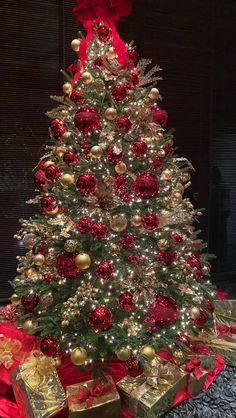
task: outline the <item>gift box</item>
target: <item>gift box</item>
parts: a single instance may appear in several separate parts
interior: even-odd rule
[[[120,418],[121,408],[120,397],[113,380],[110,376],[106,376],[106,381],[102,381],[99,379],[91,380],[81,383],[72,385],[67,387],[67,399],[69,411],[69,418],[98,418],[99,416],[102,418]]]
[[[12,374],[11,380],[14,393],[20,412],[20,416],[26,418],[48,418],[53,416],[63,409],[64,409],[66,397],[55,368],[50,358],[44,356],[38,352],[33,352],[24,363],[20,365]]]
[[[200,393],[204,389],[206,380],[208,375],[208,371],[214,367],[215,358],[214,354],[210,356],[195,356],[186,361],[183,367],[184,371],[187,373],[188,377],[187,389],[189,394],[193,397]]]
[[[213,301],[214,307],[214,316],[217,322],[224,320],[228,322],[229,323],[235,323],[236,325],[236,300],[230,300],[224,299],[226,300],[215,300]]]

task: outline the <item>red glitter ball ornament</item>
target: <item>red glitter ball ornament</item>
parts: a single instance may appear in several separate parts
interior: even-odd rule
[[[175,261],[176,257],[176,253],[167,251],[165,250],[160,250],[159,252],[155,254],[155,256],[160,263],[164,265],[170,265]]]
[[[150,198],[156,196],[159,190],[159,181],[155,175],[152,173],[147,171],[139,174],[138,174],[133,182],[132,186],[132,190],[136,196],[136,197],[144,199],[145,198]]]
[[[197,269],[197,270],[193,272],[193,278],[197,281],[201,281],[201,280],[203,277],[203,273],[201,269]]]
[[[66,253],[67,252],[62,252],[64,253],[59,254],[56,261],[56,268],[59,275],[66,278],[72,278],[78,276],[81,272],[81,270],[76,266],[75,261],[75,255]]]
[[[116,101],[119,102],[125,100],[127,98],[128,92],[126,86],[121,84],[116,85],[111,91],[112,98]]]
[[[46,176],[44,171],[40,169],[41,170],[37,170],[34,175],[34,183],[36,188],[40,191],[44,191],[44,188],[47,187],[49,188],[50,187],[52,183],[50,182]]]
[[[127,259],[131,264],[135,264],[139,261],[139,257],[137,255],[133,255],[131,254],[129,255],[128,255]]]
[[[113,148],[112,147],[108,147],[106,152],[106,156],[107,160],[111,162],[116,165],[117,164],[122,161],[123,156],[123,152],[122,152],[118,154],[115,153]]]
[[[135,49],[131,48],[130,47],[127,51],[129,59],[134,62],[136,62],[138,59],[138,54]]]
[[[157,215],[153,213],[146,213],[141,220],[141,223],[144,228],[148,230],[153,230],[157,228],[159,224],[159,219]]]
[[[120,133],[125,134],[129,132],[132,126],[132,124],[128,117],[124,116],[122,116],[118,118],[116,123],[115,126],[115,130],[119,132]]]
[[[63,160],[66,165],[68,166],[72,165],[76,165],[79,161],[79,158],[76,152],[74,151],[67,151],[63,156]]]
[[[150,162],[150,169],[157,171],[161,170],[161,169],[163,166],[163,161],[161,157],[157,155],[153,155],[155,156],[151,157]]]
[[[75,226],[78,231],[82,233],[85,233],[90,232],[92,225],[92,224],[91,220],[87,217],[82,217],[76,221]]]
[[[93,238],[100,240],[105,239],[108,235],[109,230],[107,226],[104,224],[100,222],[98,222],[93,224],[90,232],[93,237]]]
[[[199,268],[201,267],[201,263],[199,259],[197,257],[193,256],[189,256],[186,260],[186,264],[192,268]]]
[[[139,138],[138,137],[133,143],[131,147],[132,152],[135,156],[139,158],[143,157],[146,152],[148,147],[146,143],[143,139]]]
[[[50,283],[55,280],[55,276],[49,273],[45,273],[43,276],[43,280],[48,283]]]
[[[127,190],[122,190],[121,188],[119,195],[122,200],[123,201],[127,203],[130,203],[132,199],[131,195],[130,194]]]
[[[97,277],[104,280],[108,279],[112,277],[114,271],[113,264],[109,262],[105,261],[104,261],[97,264],[95,269]]]
[[[92,174],[88,172],[84,172],[86,173],[83,173],[78,176],[76,184],[77,188],[81,194],[86,195],[95,191],[97,185],[97,181],[96,177]]]
[[[44,213],[45,212],[51,212],[57,208],[57,204],[56,200],[53,196],[49,195],[41,198],[41,207]]]
[[[140,376],[143,372],[143,368],[140,362],[135,357],[131,356],[125,363],[126,371],[129,376],[134,377]]]
[[[122,235],[120,238],[120,244],[121,244],[123,248],[133,248],[135,246],[136,242],[135,236],[131,233],[129,233]]]
[[[163,152],[164,151],[166,156],[168,156],[172,153],[173,149],[171,145],[169,144],[165,144],[162,148]]]
[[[183,237],[180,233],[176,232],[173,232],[171,235],[171,239],[174,244],[178,244],[183,242]]]
[[[123,189],[127,188],[126,187],[127,182],[125,177],[120,175],[119,175],[115,177],[113,187],[114,185],[114,188],[118,190]]]
[[[53,132],[53,134],[57,140],[58,139],[61,138],[66,131],[66,130],[63,124],[62,120],[58,119],[54,119],[51,121],[51,125],[50,125]]]
[[[97,36],[100,41],[105,43],[106,42],[111,38],[111,32],[110,27],[104,24],[101,24],[97,26],[96,32]]]
[[[129,311],[133,309],[135,305],[133,301],[133,294],[130,292],[129,291],[122,293],[119,297],[118,305],[119,303],[119,305],[123,310],[128,312]]]
[[[55,164],[52,164],[48,166],[45,170],[45,174],[47,178],[51,180],[55,180],[59,178],[61,174],[59,167]]]
[[[82,95],[82,91],[78,89],[75,90],[71,93],[70,98],[75,104],[82,104],[86,102],[84,101],[86,101]]]
[[[132,82],[133,86],[137,86],[139,82],[139,76],[137,72],[133,69],[131,72],[130,76],[129,77],[130,81]]]
[[[100,116],[98,112],[92,107],[87,105],[79,109],[76,113],[74,117],[74,123],[76,127],[81,133],[86,134],[91,133],[100,128]]]
[[[99,306],[94,309],[91,312],[89,316],[89,324],[92,329],[96,332],[106,330],[111,326],[112,322],[112,313],[109,309],[104,306]]]
[[[149,313],[149,318],[148,316],[147,321],[149,321],[161,326],[170,324],[176,321],[176,320],[178,316],[179,312],[177,305],[175,301],[172,297],[160,295],[155,298],[155,300],[153,303],[149,305],[148,309]]]
[[[24,309],[28,310],[32,310],[33,309],[38,305],[39,301],[39,296],[37,294],[33,293],[31,294],[23,295],[21,298],[21,305],[22,305]]]
[[[165,110],[155,106],[153,106],[152,109],[152,122],[157,124],[163,127],[165,127],[167,123],[168,119],[168,115],[166,111]]]
[[[49,357],[54,356],[59,353],[60,348],[60,344],[58,339],[54,337],[50,336],[45,336],[40,343],[40,347],[41,351],[44,355]]]

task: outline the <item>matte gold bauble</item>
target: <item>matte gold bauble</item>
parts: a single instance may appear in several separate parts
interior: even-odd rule
[[[170,170],[167,169],[163,171],[161,175],[161,179],[165,181],[170,181],[172,177],[172,174]]]
[[[75,258],[75,263],[77,267],[83,270],[89,268],[91,264],[91,259],[89,255],[85,253],[79,253]]]
[[[64,94],[71,94],[72,90],[72,85],[68,82],[67,82],[63,84],[62,89]]]
[[[164,250],[168,248],[169,246],[168,241],[165,239],[160,239],[157,244],[160,249]]]
[[[43,167],[45,169],[51,165],[52,165],[56,164],[52,161],[50,160],[48,160],[44,162]]]
[[[140,353],[144,356],[150,361],[154,359],[156,354],[155,349],[152,347],[148,345],[144,345],[142,348],[141,346]]]
[[[77,242],[74,240],[70,240],[72,239],[68,240],[67,240],[64,245],[64,250],[67,252],[72,253],[76,250]]]
[[[43,254],[36,254],[33,258],[33,260],[34,264],[38,266],[42,266],[44,264],[45,260],[45,258]]]
[[[105,117],[106,119],[111,121],[115,119],[116,119],[117,115],[117,112],[115,108],[109,107],[111,108],[107,108],[105,112]]]
[[[63,187],[68,187],[68,186],[73,184],[75,181],[75,179],[73,175],[66,173],[67,174],[63,174],[59,179],[60,182]]]
[[[70,140],[71,138],[72,140],[73,135],[70,131],[66,131],[62,136],[62,139],[66,141]],[[66,149],[65,150],[66,152]]]
[[[197,307],[192,307],[190,310],[190,317],[193,319],[198,319],[201,313],[199,308]]]
[[[78,52],[80,48],[80,43],[82,42],[78,39],[73,39],[71,43],[71,47],[73,51]]]
[[[61,364],[62,364],[62,360],[60,356],[56,356],[58,357],[53,358],[53,364],[56,369],[60,368]]]
[[[66,148],[62,146],[57,146],[59,147],[55,147],[54,152],[53,150],[54,155],[60,158],[63,156],[66,151]]]
[[[83,73],[82,73],[81,77],[84,84],[91,84],[89,83],[93,82],[93,78],[90,72],[86,71]]]
[[[120,175],[124,174],[127,170],[127,167],[125,163],[123,162],[118,163],[115,167],[115,171]]]
[[[36,241],[36,235],[32,233],[28,233],[30,234],[26,234],[23,239],[23,243],[26,249],[32,249]]]
[[[107,58],[112,60],[112,59],[116,58],[117,55],[116,52],[115,52],[113,47],[110,47],[107,52],[106,55]]]
[[[116,355],[118,359],[122,361],[126,361],[130,358],[131,354],[131,350],[127,348],[122,348],[122,349],[116,352]]]
[[[141,221],[142,217],[138,214],[134,214],[133,216],[132,214],[131,221],[131,225],[137,227],[139,227],[141,225]]]
[[[30,334],[33,334],[36,330],[38,326],[38,325],[37,321],[33,318],[28,318],[23,322],[22,327],[22,328],[26,333]]]
[[[110,226],[113,231],[117,232],[121,232],[125,230],[127,228],[128,222],[126,217],[125,214],[116,214],[118,215],[114,215],[110,221]]]
[[[71,352],[70,357],[73,364],[78,366],[82,365],[86,362],[87,358],[87,352],[84,348],[80,347],[77,347]]]
[[[11,298],[10,299],[11,303],[14,305],[19,305],[21,300],[21,298],[16,294],[12,294]]]
[[[159,96],[159,90],[156,88],[152,88],[150,92],[149,93],[149,97],[154,100],[158,98]]]
[[[100,158],[102,156],[103,152],[102,148],[99,146],[93,146],[90,150],[90,152],[92,156],[92,157],[96,158]]]

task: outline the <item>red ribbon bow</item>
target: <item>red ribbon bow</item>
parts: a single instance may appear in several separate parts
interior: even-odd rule
[[[115,386],[113,383],[109,383],[99,382],[95,381],[91,390],[86,386],[82,385],[79,387],[78,392],[73,395],[70,396],[70,402],[73,404],[82,403],[86,403],[86,407],[88,408],[92,406],[94,402],[95,398],[100,398],[100,397],[113,392],[115,391]]]
[[[129,0],[76,0],[77,6],[73,8],[73,13],[78,21],[83,24],[87,22],[87,21],[91,21],[97,19],[102,19],[100,20],[106,19],[110,20],[115,23],[117,23],[120,17],[125,17],[130,15],[131,9],[131,4]]]
[[[203,370],[201,362],[199,358],[197,357],[195,357],[185,363],[185,369],[187,372],[188,373],[192,373],[197,380],[202,376],[203,372]]]

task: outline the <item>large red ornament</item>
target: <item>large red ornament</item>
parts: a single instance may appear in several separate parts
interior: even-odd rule
[[[132,377],[136,377],[141,375],[143,372],[143,368],[140,362],[134,357],[130,357],[125,363],[127,374]]]
[[[128,233],[123,235],[120,237],[120,244],[121,244],[123,248],[131,248],[135,247],[136,241],[135,237],[132,233]]]
[[[109,309],[104,306],[99,306],[97,307],[91,311],[89,318],[89,324],[92,329],[96,332],[106,330],[111,326],[112,322],[112,313]]]
[[[189,256],[186,260],[186,264],[189,266],[193,268],[199,268],[201,267],[201,263],[199,259],[194,256]]]
[[[148,147],[147,146],[146,142],[143,139],[139,138],[133,142],[133,143],[131,147],[132,152],[135,156],[139,158],[143,157],[146,152]]]
[[[154,302],[150,305],[148,309],[149,313],[149,317],[147,318],[146,322],[150,322],[149,321],[161,326],[166,325],[168,325],[176,321],[177,317],[178,317],[179,311],[177,305],[175,301],[172,297],[160,295],[156,297]]]
[[[117,164],[122,161],[123,156],[123,152],[121,152],[118,154],[115,153],[112,147],[108,147],[106,152],[106,156],[107,160],[111,162],[116,165]]]
[[[115,130],[119,132],[120,133],[125,134],[129,132],[132,126],[131,122],[128,117],[124,116],[120,116],[122,117],[119,117],[115,125]]]
[[[76,127],[81,133],[86,134],[91,133],[100,128],[100,116],[98,112],[92,107],[87,105],[79,109],[76,113],[74,117],[74,123]]]
[[[77,188],[81,194],[86,195],[95,191],[97,185],[97,181],[96,177],[92,174],[88,172],[84,172],[86,173],[83,173],[78,176],[76,184]]]
[[[86,101],[82,95],[82,91],[77,89],[75,90],[74,90],[70,96],[70,99],[76,104],[82,104],[86,102],[84,101]]]
[[[155,256],[160,263],[164,265],[170,265],[175,261],[176,257],[176,253],[167,251],[165,250],[160,250],[159,252],[155,254]]]
[[[75,261],[75,255],[66,253],[67,252],[62,252],[64,253],[59,254],[56,261],[56,268],[59,275],[66,278],[72,278],[78,276],[81,272],[81,270],[76,266]]]
[[[44,191],[44,188],[47,187],[49,188],[50,187],[52,183],[51,182],[46,176],[44,171],[40,169],[36,171],[34,175],[34,183],[36,188],[40,191]]]
[[[46,177],[51,180],[55,180],[59,178],[61,174],[59,167],[55,164],[52,164],[48,166],[45,170]]]
[[[98,38],[100,41],[105,43],[106,42],[111,38],[112,33],[109,27],[110,26],[108,26],[104,24],[99,24],[96,29],[96,33]]]
[[[35,293],[31,294],[23,295],[21,298],[21,304],[23,308],[27,310],[31,310],[35,308],[38,305],[39,301],[39,296],[36,294]]]
[[[79,158],[76,152],[74,151],[67,151],[63,156],[63,160],[67,166],[74,165],[78,163],[79,162]]]
[[[60,348],[60,344],[58,339],[54,337],[50,336],[45,336],[40,343],[40,348],[42,352],[45,356],[50,356],[48,357],[54,356],[59,353]]]
[[[155,106],[153,106],[152,109],[152,122],[162,126],[163,127],[165,127],[167,123],[168,119],[168,115],[166,111],[165,110]]]
[[[87,217],[82,217],[76,221],[75,226],[78,231],[82,233],[85,233],[90,232],[92,225],[92,224],[91,220]]]
[[[105,261],[104,261],[97,264],[95,269],[97,277],[104,280],[108,279],[111,277],[112,277],[114,271],[113,264],[109,262]]]
[[[150,169],[157,171],[161,170],[161,169],[163,166],[163,161],[161,157],[157,155],[153,155],[155,156],[151,157],[150,162]]]
[[[139,174],[138,174],[133,182],[132,187],[133,192],[135,193],[136,197],[144,199],[145,198],[150,198],[156,196],[159,190],[159,181],[155,175],[152,173],[147,171]]]
[[[96,239],[100,240],[105,239],[108,235],[109,230],[107,226],[104,224],[100,222],[96,222],[98,223],[93,224],[90,233],[91,231],[91,235]]]
[[[159,224],[159,219],[157,215],[153,213],[146,213],[141,220],[141,223],[144,228],[148,230],[153,230],[157,228]]]
[[[129,311],[133,309],[135,305],[133,301],[133,294],[130,292],[129,291],[122,293],[119,297],[118,305],[119,303],[119,305],[123,310],[128,312]]]
[[[61,138],[66,131],[66,130],[63,124],[62,120],[58,119],[53,119],[51,122],[51,128],[56,139],[57,139]]]
[[[126,86],[121,84],[116,85],[111,91],[112,98],[116,101],[120,102],[121,101],[125,100],[127,98],[128,92]]]
[[[57,207],[57,202],[55,198],[53,196],[49,195],[41,198],[41,207],[44,213],[49,213],[56,209]]]

